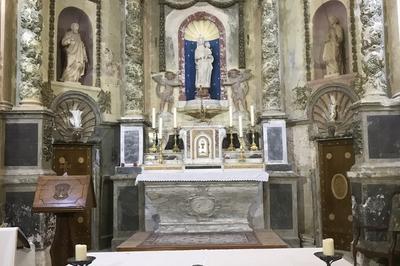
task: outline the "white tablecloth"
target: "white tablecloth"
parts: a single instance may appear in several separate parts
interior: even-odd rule
[[[171,251],[156,251],[134,252],[119,252],[97,253],[88,254],[97,258],[91,265],[96,266],[130,266],[134,265],[147,266],[191,266],[195,264],[200,264],[206,266],[315,266],[322,266],[327,265],[312,254],[321,250],[321,248],[295,248],[291,249],[247,249],[225,250],[205,250]],[[351,266],[351,263],[343,259],[333,263],[333,266]]]
[[[246,169],[229,170],[215,169],[197,169],[195,170],[186,170],[182,171],[172,170],[163,170],[165,171],[153,170],[145,171],[137,176],[136,183],[142,181],[151,182],[210,182],[215,181],[219,182],[240,181],[249,181],[268,182],[268,173],[261,169],[252,170]]]

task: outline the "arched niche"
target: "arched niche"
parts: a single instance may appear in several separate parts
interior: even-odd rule
[[[351,73],[351,55],[350,38],[348,22],[348,17],[347,10],[344,4],[337,0],[331,0],[321,5],[315,12],[312,20],[313,24],[312,55],[313,61],[314,79],[320,79],[324,78],[326,71],[325,63],[323,61],[323,54],[325,42],[328,36],[327,35],[329,31],[329,26],[328,16],[334,16],[338,18],[341,27],[342,27],[344,35],[343,47],[344,51],[343,58],[343,74]]]
[[[307,110],[308,116],[311,122],[310,135],[316,138],[325,138],[343,136],[348,136],[352,135],[354,116],[355,115],[353,105],[359,99],[356,93],[346,85],[337,83],[332,84],[328,84],[320,88],[311,95]]]
[[[221,21],[215,16],[209,13],[201,11],[188,16],[181,24],[178,31],[179,65],[179,72],[182,73],[181,78],[185,88],[186,99],[190,100],[194,99],[195,91],[193,80],[191,80],[191,86],[187,81],[188,77],[193,76],[193,73],[187,73],[189,69],[186,59],[193,57],[194,55],[188,55],[188,50],[193,50],[192,53],[194,54],[194,50],[196,46],[195,42],[191,42],[185,39],[185,34],[188,27],[196,21],[208,21],[218,29],[218,35],[216,39],[205,40],[210,42],[214,57],[213,68],[212,83],[216,82],[215,88],[211,87],[210,92],[212,99],[221,99],[221,88],[222,84],[221,82],[226,76],[226,38],[225,29]]]
[[[58,18],[57,31],[57,37],[56,41],[57,53],[56,76],[57,80],[60,81],[63,72],[65,68],[66,62],[66,56],[65,47],[62,46],[61,42],[66,32],[70,30],[72,23],[79,23],[79,31],[81,38],[85,45],[88,62],[85,68],[85,73],[79,81],[82,85],[93,86],[93,31],[92,26],[90,20],[88,16],[85,12],[80,9],[76,7],[65,7],[60,13]]]

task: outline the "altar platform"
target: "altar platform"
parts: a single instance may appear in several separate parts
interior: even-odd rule
[[[167,250],[187,250],[210,249],[246,249],[287,248],[288,246],[279,236],[272,231],[261,230],[257,230],[253,232],[234,232],[196,233],[166,233],[168,234],[149,232],[139,232],[134,234],[127,240],[117,247],[117,251],[144,251]]]
[[[323,250],[320,248],[291,248],[289,249],[235,249],[213,250],[195,250],[165,251],[129,252],[113,252],[89,253],[90,256],[95,256],[96,260],[90,265],[97,266],[128,266],[135,265],[158,266],[191,266],[197,264],[205,266],[223,266],[227,265],[232,266],[315,266],[320,266],[327,265],[312,254]],[[350,262],[344,259],[342,259],[332,264],[335,266],[352,266]]]

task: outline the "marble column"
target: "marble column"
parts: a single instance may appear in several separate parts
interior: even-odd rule
[[[277,0],[263,0],[261,4],[262,6],[262,61],[263,103],[263,116],[268,116],[282,113],[281,87],[280,74],[280,51],[279,28],[279,13]]]
[[[19,71],[20,79],[17,86],[21,105],[34,106],[42,106],[41,96],[42,84],[41,68],[43,47],[41,37],[43,25],[42,8],[42,0],[23,0],[19,2],[18,12],[19,32],[19,55],[18,59],[19,63]]]
[[[15,72],[15,31],[15,10],[16,2],[13,0],[5,0],[0,2],[0,71],[0,110],[10,110],[13,106],[12,101],[13,103],[12,96],[13,96],[12,89],[13,87],[11,83]]]
[[[126,0],[125,3],[126,22],[125,37],[125,90],[124,95],[125,101],[124,112],[124,116],[130,118],[139,117],[143,117],[144,101],[144,96],[143,51],[143,19],[142,15],[144,11],[142,0]]]
[[[363,88],[365,92],[364,99],[387,98],[387,80],[385,66],[385,44],[384,29],[383,0],[362,0],[360,6],[361,29],[362,45],[361,49],[362,57],[362,66],[365,80],[363,84]]]

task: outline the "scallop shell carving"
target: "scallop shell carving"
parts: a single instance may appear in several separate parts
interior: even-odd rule
[[[184,38],[191,41],[196,41],[201,37],[206,41],[214,40],[219,38],[219,31],[216,25],[212,22],[208,20],[197,20],[192,22],[186,27]]]
[[[58,104],[55,111],[56,115],[55,120],[57,132],[62,136],[64,141],[68,142],[77,141],[82,142],[86,142],[93,134],[96,123],[96,117],[91,107],[85,102],[79,99],[68,98]],[[74,109],[78,109],[82,112],[81,115],[81,126],[78,130],[72,126],[70,120],[72,116],[70,110]]]
[[[353,101],[348,95],[340,91],[329,91],[320,96],[313,107],[312,112],[312,119],[314,123],[318,129],[319,134],[332,136],[339,135],[343,135],[351,130],[352,121],[354,113],[351,108]]]

